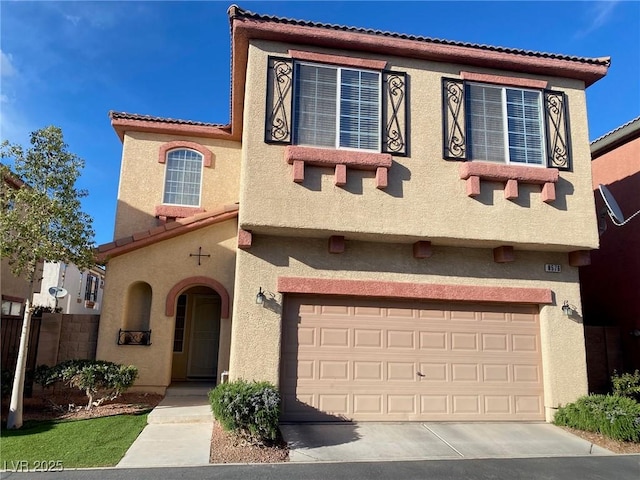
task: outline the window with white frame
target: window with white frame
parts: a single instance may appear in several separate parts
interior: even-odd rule
[[[541,91],[469,83],[465,93],[467,130],[468,134],[467,142],[469,159],[508,163],[545,166],[545,145]]]
[[[3,316],[11,316],[18,317],[22,316],[22,310],[23,304],[21,301],[17,301],[3,298],[1,306],[1,312]]]
[[[378,72],[342,67],[319,65],[299,62],[295,64],[294,115],[293,143],[301,145],[380,151],[380,118],[381,76]]]
[[[199,206],[200,202],[203,156],[199,153],[195,151],[187,149],[178,149],[167,152],[163,203],[167,204],[193,206]]]
[[[85,300],[88,301],[93,301],[93,302],[97,301],[99,281],[98,277],[92,274],[88,274],[85,289]]]

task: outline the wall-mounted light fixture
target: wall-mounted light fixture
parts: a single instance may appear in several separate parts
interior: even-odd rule
[[[567,300],[565,300],[562,306],[562,311],[565,316],[571,316],[574,312],[575,308],[571,306]]]
[[[259,291],[256,296],[255,302],[258,304],[262,305],[264,302],[265,298],[265,294],[262,290],[260,286],[259,289]]]

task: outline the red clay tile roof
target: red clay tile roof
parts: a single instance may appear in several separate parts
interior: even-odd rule
[[[133,113],[121,112],[111,110],[108,117],[112,120],[116,119],[133,120],[157,122],[177,124],[186,125],[203,126],[221,128],[229,127],[229,124],[220,124],[196,121],[153,116]]]
[[[444,45],[464,47],[528,56],[566,60],[599,65],[609,66],[611,62],[610,57],[596,58],[581,57],[504,47],[447,40],[415,35],[411,35],[371,29],[293,19],[284,17],[258,14],[244,9],[236,5],[231,5],[228,10],[229,18],[241,18],[303,26],[366,34]]]
[[[191,231],[212,225],[230,219],[238,217],[239,204],[230,204],[210,211],[197,214],[190,217],[179,219],[151,229],[137,232],[130,236],[121,238],[109,243],[101,245],[97,248],[97,257],[99,261],[103,262],[109,259],[167,239],[175,237]]]
[[[615,148],[632,140],[640,136],[640,115],[622,125],[592,141],[590,145],[592,156],[592,160],[610,151]]]

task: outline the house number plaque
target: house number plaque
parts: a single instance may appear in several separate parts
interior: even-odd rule
[[[545,264],[545,272],[552,273],[561,273],[562,269],[561,265],[559,264]]]

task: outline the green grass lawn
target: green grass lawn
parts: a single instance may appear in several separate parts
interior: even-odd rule
[[[147,423],[147,413],[136,415],[122,415],[75,421],[29,421],[19,430],[2,430],[0,440],[0,468],[10,468],[20,462],[27,462],[31,469],[44,462],[60,462],[64,468],[113,466],[117,464]]]

